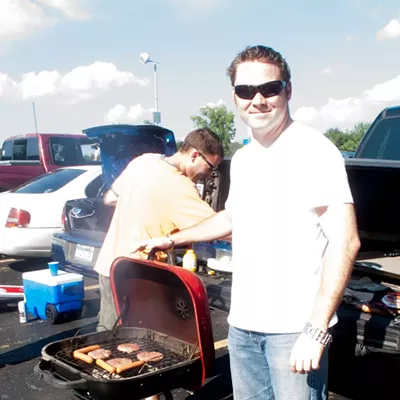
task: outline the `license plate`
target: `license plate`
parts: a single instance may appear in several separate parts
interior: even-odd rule
[[[84,261],[88,262],[92,262],[94,253],[94,247],[77,244],[74,257],[75,259]]]

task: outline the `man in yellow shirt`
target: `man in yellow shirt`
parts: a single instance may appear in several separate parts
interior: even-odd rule
[[[148,258],[146,253],[131,254],[133,244],[141,241],[164,236],[172,232],[187,228],[213,215],[214,211],[206,202],[202,200],[195,185],[197,181],[211,174],[212,170],[223,160],[223,149],[221,141],[215,133],[208,129],[197,129],[188,134],[178,152],[169,157],[158,154],[145,154],[132,160],[113,184],[111,189],[106,193],[104,200],[105,204],[116,206],[112,221],[94,269],[99,275],[99,282],[101,297],[98,331],[112,328],[117,318],[110,285],[110,268],[115,258],[123,256]]]

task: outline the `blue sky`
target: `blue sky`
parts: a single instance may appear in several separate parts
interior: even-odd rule
[[[398,0],[347,0],[323,1],[215,0],[0,0],[0,142],[8,136],[35,131],[31,103],[35,102],[39,132],[77,132],[90,126],[119,122],[138,123],[150,118],[154,104],[153,73],[151,64],[144,65],[139,62],[139,53],[146,52],[159,63],[158,71],[159,105],[164,126],[173,130],[179,139],[194,128],[189,117],[196,114],[201,106],[223,102],[233,110],[230,84],[225,71],[235,55],[247,45],[262,44],[270,46],[281,52],[288,61],[292,71],[293,94],[291,109],[293,116],[323,131],[331,127],[349,128],[359,121],[371,121],[384,106],[400,103],[400,6]],[[238,142],[247,135],[246,126],[236,117]]]

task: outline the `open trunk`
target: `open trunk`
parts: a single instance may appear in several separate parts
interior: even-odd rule
[[[103,201],[103,196],[90,199],[80,199],[68,201],[65,206],[65,211],[67,219],[67,230],[80,236],[87,236],[90,238],[98,240],[103,240],[109,228],[114,211],[114,207],[105,205]]]

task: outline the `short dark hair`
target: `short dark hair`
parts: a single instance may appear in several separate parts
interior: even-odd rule
[[[217,155],[223,158],[224,156],[224,152],[222,143],[220,139],[211,129],[207,128],[200,128],[192,131],[186,136],[184,140],[182,145],[179,150],[182,153],[186,153],[194,148],[203,153],[207,155]]]
[[[281,72],[282,79],[289,83],[291,78],[291,73],[288,64],[281,54],[273,49],[269,47],[261,45],[257,45],[255,46],[248,46],[236,56],[227,70],[227,74],[230,78],[232,86],[234,86],[236,76],[237,66],[242,63],[247,62],[261,62],[273,64],[279,68]]]

